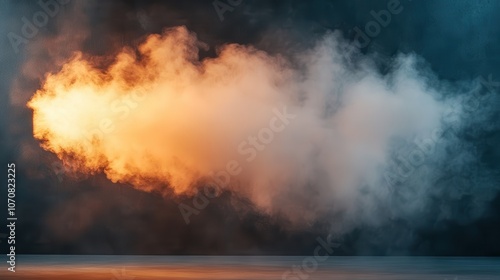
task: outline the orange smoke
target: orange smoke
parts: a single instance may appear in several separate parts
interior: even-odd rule
[[[282,99],[270,85],[279,84],[284,74],[273,70],[277,61],[253,49],[235,45],[226,46],[221,50],[218,58],[198,61],[197,39],[183,27],[167,30],[163,35],[151,35],[139,47],[137,56],[132,49],[124,48],[106,70],[99,69],[81,54],[77,54],[57,73],[48,75],[43,86],[27,104],[34,112],[34,136],[42,141],[43,148],[55,153],[62,159],[85,173],[103,172],[114,182],[132,182],[136,187],[147,190],[157,188],[150,182],[159,182],[170,185],[177,193],[189,191],[199,180],[222,168],[228,160],[228,155],[236,153],[237,141],[242,141],[251,128],[262,126],[271,112],[271,104]]]
[[[441,118],[448,104],[437,100],[438,95],[414,69],[412,56],[396,58],[394,71],[385,76],[380,75],[371,62],[362,59],[353,67],[356,51],[334,34],[319,41],[314,49],[295,55],[294,68],[280,56],[272,56],[253,48],[234,44],[221,47],[216,58],[198,59],[198,48],[205,46],[183,27],[166,30],[162,35],[151,35],[136,50],[123,48],[108,67],[96,66],[98,59],[77,54],[57,73],[47,75],[45,82],[28,103],[34,114],[34,136],[41,141],[43,148],[54,153],[67,165],[87,175],[103,171],[112,182],[127,182],[142,190],[191,194],[215,172],[227,169],[228,162],[238,161],[243,172],[230,178],[230,183],[222,186],[247,198],[266,213],[283,215],[296,222],[309,222],[326,213],[341,213],[347,221],[375,223],[377,217],[385,215],[374,210],[387,203],[389,196],[382,174],[390,159],[390,141],[396,137],[401,139],[425,138],[442,125]],[[252,138],[271,124],[275,109],[286,107],[296,118],[265,145],[252,146]]]

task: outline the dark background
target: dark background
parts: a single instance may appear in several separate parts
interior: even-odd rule
[[[178,202],[190,202],[190,198],[166,199],[157,194],[140,192],[127,185],[110,183],[102,174],[90,177],[62,173],[56,156],[42,150],[32,136],[32,113],[24,105],[40,85],[44,73],[57,70],[61,62],[77,49],[89,54],[104,55],[112,54],[125,45],[135,45],[148,34],[161,32],[164,27],[185,25],[211,47],[201,56],[214,56],[216,47],[229,42],[252,45],[272,53],[283,53],[287,50],[308,48],[315,39],[332,30],[341,30],[348,41],[355,37],[354,27],[363,28],[373,18],[369,12],[386,9],[388,1],[257,1],[243,0],[220,18],[211,1],[70,1],[26,44],[21,45],[17,54],[6,37],[9,32],[21,33],[22,17],[31,19],[34,13],[41,10],[36,1],[0,1],[1,74],[0,85],[0,155],[2,167],[11,162],[16,163],[17,205],[17,254],[205,254],[308,255],[316,245],[316,236],[327,236],[326,223],[319,223],[291,231],[278,219],[264,216],[255,211],[250,203],[226,193],[216,199],[187,226],[178,210]],[[500,1],[464,1],[442,0],[413,1],[401,0],[403,11],[391,20],[362,52],[379,54],[388,58],[399,52],[415,53],[424,58],[439,78],[453,81],[491,75],[500,79]],[[336,255],[407,255],[500,256],[500,194],[494,195],[480,218],[462,221],[461,217],[467,210],[466,202],[455,201],[450,219],[436,220],[431,208],[424,220],[389,220],[385,226],[356,228],[346,236]],[[480,155],[481,167],[494,173],[491,185],[498,185],[500,131],[496,130],[462,136],[474,143]],[[1,208],[6,209],[6,189],[1,192]],[[236,202],[246,206],[236,211],[232,204]],[[497,111],[489,121],[499,123]],[[6,240],[2,234],[2,252],[6,251]],[[439,208],[441,198],[436,197],[434,207]],[[0,219],[5,220],[4,210]],[[58,40],[64,34],[66,40]]]

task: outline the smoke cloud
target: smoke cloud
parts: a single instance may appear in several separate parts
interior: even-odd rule
[[[381,73],[371,58],[360,53],[337,33],[331,33],[318,40],[312,49],[284,56],[267,54],[250,46],[231,44],[220,47],[215,58],[198,59],[199,49],[207,47],[183,26],[149,36],[137,48],[125,47],[112,58],[100,58],[78,53],[56,73],[50,74],[28,104],[34,111],[34,136],[41,141],[43,148],[56,154],[67,166],[86,174],[104,173],[113,182],[131,183],[137,189],[162,193],[169,196],[197,194],[201,187],[214,182],[222,189],[250,200],[258,210],[272,216],[283,217],[294,226],[309,225],[320,219],[331,219],[332,231],[343,232],[361,224],[378,225],[389,219],[416,217],[431,203],[433,196],[451,191],[448,182],[438,182],[445,170],[431,168],[449,159],[444,150],[462,144],[457,171],[474,164],[475,155],[467,149],[448,128],[464,125],[463,93],[478,91],[481,85],[475,82],[453,84],[440,81],[420,66],[421,62],[414,54],[395,56],[389,72]],[[268,125],[277,109],[294,116],[280,132],[268,139],[259,132]],[[235,162],[235,175],[225,182],[218,171],[226,169],[229,162]],[[477,194],[474,200],[479,212],[488,199],[486,195]],[[448,194],[458,200],[471,191],[470,187]],[[456,118],[447,118],[452,111]]]

